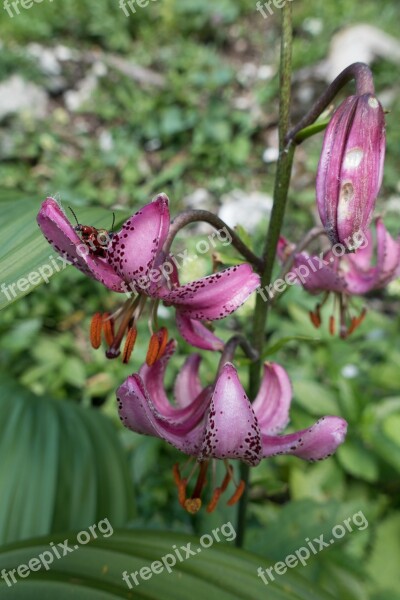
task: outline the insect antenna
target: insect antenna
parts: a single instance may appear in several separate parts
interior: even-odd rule
[[[68,207],[71,212],[73,215],[75,219],[78,226],[80,225],[76,215],[72,208],[70,207]]]
[[[114,228],[115,222],[115,214],[113,211],[113,216],[112,225],[110,230],[111,232]]]

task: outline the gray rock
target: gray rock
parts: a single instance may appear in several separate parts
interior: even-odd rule
[[[26,114],[38,119],[44,118],[48,114],[49,106],[49,100],[45,91],[34,83],[27,81],[19,75],[14,75],[0,84],[0,121],[8,116],[15,114]]]

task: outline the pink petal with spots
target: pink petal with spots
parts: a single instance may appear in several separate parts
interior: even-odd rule
[[[252,405],[254,412],[257,418],[260,429],[263,434],[272,435],[281,431],[285,428],[289,421],[289,412],[292,396],[292,388],[290,380],[285,370],[279,365],[275,363],[265,363],[263,376],[257,397]]]
[[[137,279],[145,277],[153,267],[165,241],[169,230],[170,220],[168,205],[168,197],[164,194],[159,194],[154,200],[145,206],[126,221],[119,232],[114,235],[108,253],[108,261],[118,274],[127,282],[133,282]]]
[[[156,407],[146,388],[142,379],[138,374],[133,374],[123,383],[117,391],[118,408],[120,419],[125,426],[138,433],[155,436],[163,439],[186,454],[197,455],[204,435],[205,421],[204,417],[209,405],[211,393],[209,389],[204,389],[191,405],[181,409],[176,408],[173,413],[165,414]]]
[[[213,350],[215,351],[223,349],[224,345],[223,341],[212,333],[212,332],[199,321],[188,317],[183,314],[178,310],[176,312],[176,321],[178,329],[181,335],[188,343],[197,348],[208,350]]]
[[[217,381],[211,401],[203,443],[199,457],[200,460],[213,457],[221,459],[230,458],[240,459],[251,465],[255,465],[259,463],[262,457],[261,437],[257,419],[250,403],[238,378],[237,371],[231,363],[226,363]]]
[[[98,257],[91,252],[88,246],[83,243],[57,202],[52,198],[47,198],[42,204],[37,217],[37,221],[43,234],[55,250],[72,264],[85,274],[101,282],[108,288],[115,291],[120,292],[126,291],[124,283],[120,277],[107,262],[105,258]]]
[[[262,453],[263,457],[268,457],[280,454],[290,454],[309,461],[321,460],[329,456],[336,451],[337,447],[344,442],[347,430],[347,422],[341,418],[333,416],[321,417],[312,427],[294,433],[282,436],[272,436],[262,433]]]
[[[249,264],[243,264],[225,270],[181,286],[169,292],[160,291],[160,297],[169,305],[174,305],[182,315],[199,320],[213,320],[220,319],[232,313],[244,303],[250,295],[260,284],[259,276],[253,272]]]

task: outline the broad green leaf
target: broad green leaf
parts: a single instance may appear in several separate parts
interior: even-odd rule
[[[309,380],[295,380],[293,383],[294,396],[297,402],[311,414],[316,416],[320,416],[323,414],[338,414],[339,411],[337,403],[331,390],[326,387],[316,382]]]
[[[399,585],[399,567],[400,545],[400,513],[398,512],[390,516],[376,527],[372,552],[368,564],[368,571],[372,580],[374,581],[373,590],[385,590],[386,595],[380,597],[385,598],[392,598],[391,592],[398,593]]]
[[[284,337],[279,340],[273,345],[267,347],[263,354],[263,358],[267,358],[266,357],[277,352],[283,347],[289,343],[293,341],[298,341],[312,343],[316,343],[320,341],[320,338],[314,338],[307,336],[287,336],[289,337]]]
[[[65,600],[75,597],[81,600],[125,598],[143,598],[155,600],[194,600],[207,598],[211,600],[259,600],[266,597],[272,600],[333,600],[333,596],[306,580],[294,570],[289,570],[266,587],[257,574],[258,567],[268,568],[271,564],[262,557],[233,548],[228,542],[233,543],[231,527],[223,529],[228,535],[219,534],[219,544],[210,532],[207,537],[209,548],[202,546],[202,539],[175,533],[136,531],[115,531],[111,537],[98,539],[78,548],[52,563],[48,571],[43,569],[30,573],[26,579],[18,579],[16,584],[8,588],[3,580],[0,584],[0,595],[6,600],[39,598]],[[49,549],[49,542],[56,544],[68,539],[72,549],[75,545],[76,536],[68,531],[62,536],[33,540],[3,548],[0,552],[0,563],[7,571],[27,563],[32,558]],[[164,568],[156,575],[149,566],[155,561],[159,561],[168,554],[170,563],[170,573]],[[189,546],[195,554],[186,558],[186,551],[182,548]],[[131,589],[121,577],[126,570]],[[149,567],[142,572],[147,579],[142,579],[140,573],[142,567]],[[135,574],[137,583],[129,576]],[[177,562],[172,566],[173,558]]]
[[[53,250],[41,233],[36,222],[36,217],[41,204],[33,200],[21,199],[16,199],[12,201],[1,201],[1,208],[3,217],[0,229],[0,238],[2,242],[0,248],[0,310],[30,292],[36,287],[44,283],[64,268],[63,262],[59,260],[57,253]],[[111,223],[110,212],[103,209],[93,208],[75,208],[80,222],[100,227],[109,227]],[[122,221],[127,215],[120,216],[120,212],[117,216],[118,222]]]
[[[0,544],[71,528],[85,527],[108,515],[117,527],[125,524],[133,515],[133,497],[127,459],[111,421],[93,409],[84,409],[71,403],[36,396],[2,375],[0,398],[0,456]]]
[[[377,480],[379,476],[378,462],[374,454],[360,444],[347,439],[346,443],[339,447],[336,454],[339,461],[344,470],[352,475],[370,482],[373,482]]]

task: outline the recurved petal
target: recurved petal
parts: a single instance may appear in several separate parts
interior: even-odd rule
[[[330,265],[329,258],[325,257],[308,256],[304,253],[300,253],[296,255],[294,262],[294,267],[291,272],[297,276],[297,283],[301,283],[304,288],[311,293],[317,294],[323,291],[345,292],[347,287],[344,279],[337,273],[333,269]]]
[[[167,345],[165,352],[161,359],[157,360],[153,365],[149,366],[145,363],[142,366],[139,371],[139,375],[144,383],[144,386],[158,411],[165,416],[172,416],[176,415],[176,408],[171,405],[165,392],[164,383],[164,379],[166,368],[176,349],[177,345],[175,340],[170,340]]]
[[[55,250],[72,264],[85,274],[101,282],[108,288],[115,291],[120,292],[126,291],[124,283],[122,279],[107,262],[106,259],[97,256],[92,253],[87,245],[83,243],[59,205],[54,198],[49,197],[42,204],[37,217],[37,221],[43,234]]]
[[[291,454],[303,459],[311,461],[320,460],[331,455],[344,440],[347,432],[347,422],[341,418],[333,416],[326,416],[318,420],[314,425],[307,429],[302,430],[295,433],[282,436],[271,436],[262,434],[262,453],[263,457],[267,457],[282,454]]]
[[[290,380],[285,370],[279,365],[275,363],[265,363],[263,376],[258,393],[252,407],[256,416],[262,434],[269,435],[275,434],[283,430],[289,422],[289,412],[292,396],[292,389]]]
[[[370,231],[366,238],[367,246],[355,252],[355,255],[347,255],[347,263],[348,267],[345,276],[348,286],[349,292],[353,294],[364,294],[381,287],[385,286],[398,276],[397,272],[400,264],[400,240],[394,240],[385,227],[381,218],[376,219],[376,240],[377,256],[376,265],[372,265],[373,241]]]
[[[204,390],[192,405],[183,409],[177,409],[174,415],[164,415],[157,409],[149,395],[139,374],[133,374],[123,383],[117,391],[118,408],[120,419],[125,426],[138,433],[155,436],[165,440],[183,452],[190,455],[196,455],[200,449],[204,434],[205,421],[204,416],[210,401],[210,390]]]
[[[154,200],[145,206],[126,221],[119,232],[114,235],[108,253],[108,261],[118,274],[126,281],[133,282],[137,279],[145,278],[152,268],[168,234],[170,219],[168,204],[168,197],[164,194],[159,194]]]
[[[184,314],[178,309],[176,312],[176,321],[178,329],[181,335],[188,343],[197,348],[217,351],[223,349],[224,345],[223,341],[215,335],[199,321],[195,319],[192,319]]]
[[[213,320],[220,319],[230,314],[243,304],[254,290],[259,286],[260,280],[258,275],[254,273],[249,264],[242,264],[211,275],[190,283],[181,286],[169,292],[164,291],[160,292],[160,297],[169,305],[174,305],[182,315],[199,320]]]
[[[213,457],[221,459],[228,458],[238,458],[251,465],[257,465],[261,459],[261,435],[256,416],[240,382],[235,367],[230,363],[226,363],[219,376],[212,397],[204,437],[199,459]]]
[[[381,218],[378,218],[376,222],[377,242],[377,256],[378,286],[380,287],[386,285],[397,276],[397,272],[400,261],[400,240],[398,239],[394,240],[385,227]]]
[[[192,403],[194,400],[200,393],[202,389],[201,383],[199,377],[199,368],[201,361],[200,355],[196,354],[190,354],[187,358],[184,364],[177,375],[174,386],[174,395],[177,405],[182,408]]]

